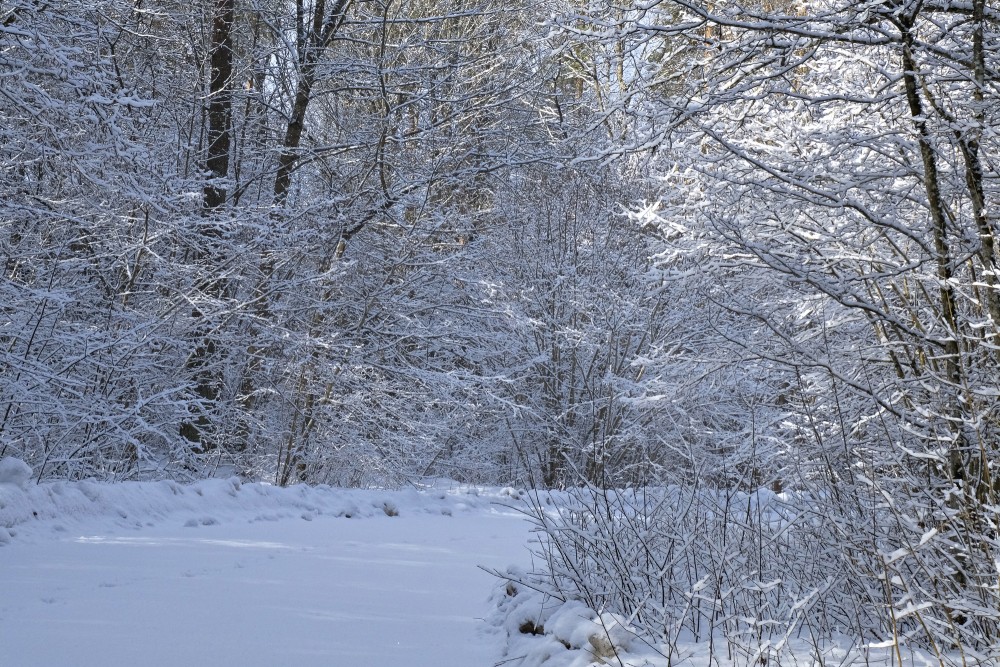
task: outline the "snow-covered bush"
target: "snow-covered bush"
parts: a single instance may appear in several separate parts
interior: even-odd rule
[[[834,649],[876,660],[919,654],[937,664],[987,664],[996,651],[988,632],[998,615],[987,606],[995,602],[995,592],[967,592],[954,565],[975,556],[959,555],[937,529],[925,529],[885,503],[882,495],[853,488],[850,496],[771,492],[737,493],[691,486],[635,490],[604,490],[589,486],[562,494],[536,495],[529,513],[539,535],[535,554],[541,565],[535,572],[496,573],[508,583],[499,604],[509,636],[540,634],[555,642],[579,648],[579,635],[569,634],[557,621],[567,615],[602,620],[607,646],[652,646],[667,663],[697,649],[710,662],[723,656],[738,665],[779,664],[782,658],[809,655],[818,660]],[[535,642],[532,650],[554,651],[555,644]],[[623,628],[636,641],[621,642]]]

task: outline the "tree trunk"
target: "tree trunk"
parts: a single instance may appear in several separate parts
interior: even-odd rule
[[[225,204],[227,193],[222,183],[228,175],[230,158],[232,93],[231,84],[233,65],[232,30],[235,12],[235,0],[216,0],[216,11],[213,21],[211,50],[210,54],[211,72],[208,111],[208,152],[206,168],[210,179],[204,189],[204,206],[207,212],[214,210]]]
[[[299,70],[295,96],[279,158],[274,185],[274,204],[279,205],[285,201],[291,184],[291,175],[296,165],[308,106],[311,102],[318,64],[322,55],[333,39],[344,20],[351,0],[337,0],[327,16],[326,0],[317,0],[310,28],[306,29],[302,20],[303,10],[301,1],[297,3],[299,22]]]
[[[205,165],[208,178],[203,193],[203,206],[206,219],[201,232],[208,245],[220,235],[219,229],[210,218],[226,203],[227,191],[223,184],[229,172],[231,145],[232,72],[233,65],[232,31],[235,14],[235,0],[216,0],[210,55],[211,70],[209,86],[208,121],[208,151]],[[198,417],[180,424],[180,435],[189,442],[198,444],[202,452],[212,447],[202,436],[211,423],[205,413],[219,400],[222,378],[215,362],[219,354],[217,343],[208,337],[203,313],[196,308],[192,315],[198,323],[196,329],[197,345],[187,362],[187,368],[193,371],[196,380],[195,393],[201,404],[197,409]],[[225,289],[222,281],[212,276],[203,289],[208,296],[217,297],[222,295]],[[200,252],[198,259],[205,254]]]

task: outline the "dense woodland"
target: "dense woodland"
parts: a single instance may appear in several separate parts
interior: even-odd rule
[[[30,462],[38,479],[134,480],[235,475],[285,484],[392,485],[434,476],[479,483],[590,488],[554,534],[595,541],[552,548],[553,585],[585,597],[602,580],[594,605],[618,606],[669,639],[675,602],[690,632],[771,633],[775,625],[744,626],[765,611],[789,626],[875,639],[907,637],[938,656],[960,647],[963,660],[990,656],[998,641],[997,484],[992,478],[1000,442],[1000,298],[997,241],[1000,13],[983,0],[653,0],[649,2],[437,0],[3,0],[0,14],[0,453]],[[629,574],[615,598],[599,569],[619,559],[620,572],[643,571],[650,589]],[[675,489],[657,500],[600,489],[650,486]],[[602,525],[625,546],[600,558]],[[781,495],[784,510],[761,510],[761,488]],[[632,516],[634,531],[593,518]]]

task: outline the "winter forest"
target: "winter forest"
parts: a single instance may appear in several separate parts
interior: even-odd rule
[[[389,488],[427,479],[564,491],[558,512],[538,501],[528,513],[542,534],[544,567],[515,584],[620,615],[663,647],[684,637],[727,644],[730,656],[753,644],[746,664],[768,664],[761,642],[802,637],[818,648],[833,638],[888,646],[895,664],[992,664],[1000,655],[1000,483],[992,480],[1000,447],[1000,10],[981,0],[195,0],[1,0],[0,13],[0,455],[29,463],[33,480],[182,481],[232,476],[273,483]]]

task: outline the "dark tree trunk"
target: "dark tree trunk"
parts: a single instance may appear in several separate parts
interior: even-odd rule
[[[228,175],[230,158],[232,92],[231,83],[233,67],[232,29],[235,15],[235,0],[216,0],[216,11],[213,21],[211,50],[210,54],[211,70],[208,110],[208,150],[206,169],[210,179],[204,190],[204,203],[206,210],[214,210],[225,204],[227,193],[222,183]]]
[[[235,15],[235,0],[216,0],[211,39],[208,114],[208,150],[205,164],[208,178],[203,194],[205,217],[209,218],[226,203],[227,193],[224,182],[228,175],[230,165],[233,55],[232,32]],[[180,435],[187,441],[198,444],[202,452],[213,445],[203,437],[211,423],[206,413],[220,398],[222,378],[215,362],[220,354],[216,342],[208,337],[207,327],[202,320],[197,327],[198,344],[187,362],[188,369],[193,371],[196,379],[195,393],[201,404],[196,410],[199,416],[180,425]],[[220,297],[225,289],[223,281],[212,277],[204,289],[208,296]],[[206,219],[202,232],[208,243],[219,236],[219,230],[212,220]],[[193,314],[194,318],[204,320],[204,314],[197,310]]]
[[[332,9],[327,12],[325,0],[317,0],[311,23],[306,27],[301,2],[297,3],[298,15],[298,29],[299,67],[295,98],[278,161],[277,171],[274,184],[274,202],[279,205],[285,201],[291,184],[291,175],[295,168],[305,122],[306,111],[311,100],[319,62],[323,53],[332,41],[344,19],[351,0],[336,0]]]

